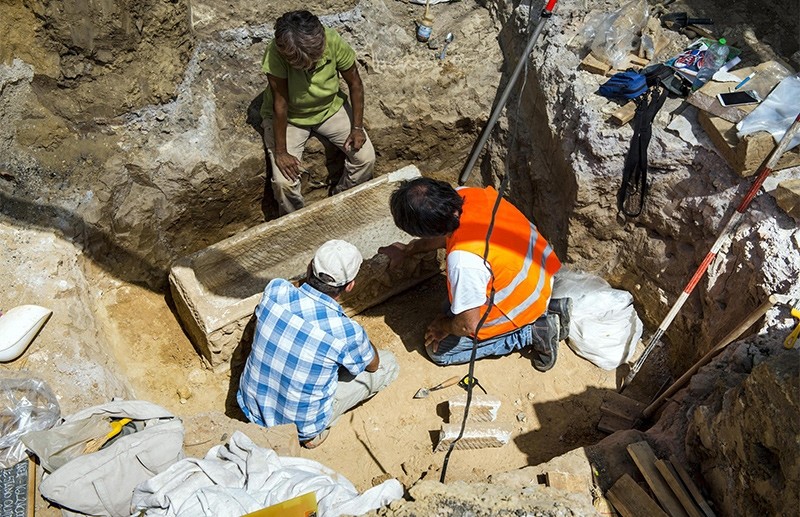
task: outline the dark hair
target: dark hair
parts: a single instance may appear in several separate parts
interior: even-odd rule
[[[405,182],[391,195],[390,206],[395,224],[401,229],[412,236],[425,238],[444,236],[458,229],[463,204],[463,200],[451,185],[443,181],[434,180],[429,178],[419,178]]]
[[[325,273],[320,273],[320,278],[309,272],[306,279],[306,283],[316,290],[333,298],[338,297],[345,289],[347,285],[336,287],[330,285],[325,282],[334,282],[334,279]]]
[[[286,12],[277,19],[275,26],[275,43],[278,51],[293,68],[305,70],[313,68],[322,56],[325,48],[325,34],[324,29],[318,17],[305,10]]]

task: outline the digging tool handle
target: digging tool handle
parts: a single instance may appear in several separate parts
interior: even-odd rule
[[[429,391],[433,391],[438,390],[452,386],[459,382],[462,376],[454,376],[449,378],[441,383],[429,389]]]
[[[631,383],[647,358],[680,310],[718,252],[738,225],[744,213],[766,179],[770,175],[780,159],[800,129],[800,112],[795,119],[767,160],[759,167],[757,176],[751,187],[728,221],[719,234],[711,249],[679,297],[673,305],[669,312],[649,341],[645,349],[626,377],[620,389],[620,393]]]
[[[767,300],[763,303],[755,310],[738,326],[723,338],[720,342],[698,361],[685,373],[676,381],[661,395],[646,408],[642,412],[643,418],[649,418],[663,403],[667,398],[671,396],[686,384],[693,375],[703,366],[709,363],[714,356],[728,345],[737,339],[779,301],[776,295],[770,295]]]
[[[468,179],[476,163],[481,152],[487,141],[505,106],[517,80],[525,65],[529,59],[529,56],[546,22],[551,16],[557,2],[557,0],[549,0],[540,15],[540,19],[527,43],[506,85],[491,114],[489,119],[472,151],[468,161],[461,173],[459,177],[459,185],[464,185]]]

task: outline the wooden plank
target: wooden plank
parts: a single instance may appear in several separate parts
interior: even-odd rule
[[[27,499],[28,503],[27,510],[27,517],[34,517],[35,507],[35,496],[36,474],[36,463],[29,456],[28,461],[28,486]]]
[[[706,516],[707,517],[717,517],[701,493],[694,481],[682,465],[676,456],[672,455],[669,457],[671,464],[686,487]]]
[[[598,59],[590,52],[581,62],[580,68],[595,74],[604,75],[611,70],[611,66]]]
[[[606,496],[620,514],[624,517],[669,517],[628,474],[623,474],[608,491]]]
[[[605,396],[601,408],[604,413],[618,416],[633,421],[641,417],[642,412],[646,406],[645,404],[620,394],[614,391],[609,391]],[[633,104],[635,110],[635,103],[631,102],[628,104]]]
[[[675,496],[655,466],[656,458],[649,444],[645,441],[642,441],[628,445],[627,449],[648,484],[661,505],[671,517],[688,517],[680,502]]]
[[[615,123],[621,126],[626,124],[631,121],[634,117],[636,112],[636,102],[630,101],[624,105],[616,110],[611,114],[611,120]]]
[[[597,426],[597,429],[603,432],[610,434],[620,430],[625,430],[632,429],[634,425],[634,422],[625,418],[609,414],[604,414],[600,419]]]
[[[690,517],[704,517],[702,512],[679,478],[673,467],[669,461],[660,459],[655,462],[656,467],[672,490],[674,494],[679,500]]]
[[[579,476],[569,473],[554,471],[549,471],[545,473],[546,486],[570,492],[580,493],[583,492],[589,492],[589,486],[585,480]]]

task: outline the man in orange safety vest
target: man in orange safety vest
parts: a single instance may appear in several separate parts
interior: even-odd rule
[[[404,231],[418,238],[407,244],[397,243],[378,249],[395,263],[406,256],[442,248],[447,252],[447,282],[450,305],[448,313],[437,316],[429,325],[425,335],[426,352],[434,362],[441,365],[468,363],[476,334],[478,341],[477,358],[503,355],[532,345],[534,368],[546,372],[555,364],[559,342],[568,336],[571,299],[551,299],[553,276],[562,265],[554,251],[537,229],[514,205],[504,199],[500,200],[487,249],[486,242],[493,210],[498,194],[492,187],[455,189],[445,182],[423,177],[403,183],[393,194],[390,203],[395,224]]]

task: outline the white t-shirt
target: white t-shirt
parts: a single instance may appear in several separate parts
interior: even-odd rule
[[[491,274],[482,257],[466,251],[456,250],[449,253],[446,258],[448,279],[450,284],[451,304],[451,313],[459,314],[470,309],[480,307],[487,301],[486,290],[491,278]]]

